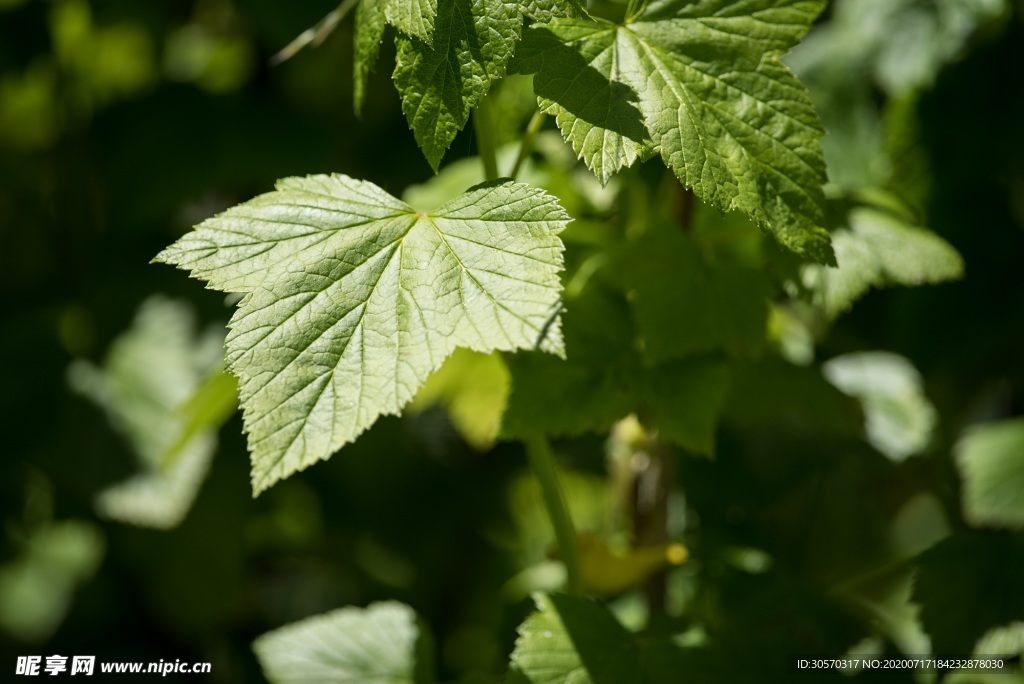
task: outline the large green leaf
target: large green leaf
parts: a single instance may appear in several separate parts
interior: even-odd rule
[[[425,380],[458,345],[483,352],[533,348],[562,353],[559,313],[561,243],[557,236],[569,219],[553,197],[523,184],[500,182],[479,185],[433,212],[419,212],[370,183],[335,175],[285,179],[276,189],[204,222],[156,258],[189,270],[219,290],[247,293],[232,319],[227,344],[228,367],[239,377],[241,401],[252,454],[254,491],[258,493],[276,481],[325,458],[369,427],[380,415],[398,413]]]
[[[639,652],[631,636],[606,607],[592,600],[564,595],[538,595],[536,599],[538,610],[520,626],[518,639],[511,660],[511,666],[520,680],[536,684],[638,684],[641,680]]]
[[[1024,528],[1024,418],[981,425],[970,428],[956,446],[956,458],[963,482],[963,516],[971,525],[1003,527],[1014,529]]]
[[[665,162],[698,196],[723,210],[742,210],[791,250],[820,262],[833,263],[827,232],[821,226],[825,168],[820,146],[823,130],[805,89],[779,58],[803,36],[823,6],[822,0],[667,0],[651,3],[643,14],[618,25],[603,21],[558,20],[531,28],[524,39],[523,59],[513,66],[519,71],[536,72],[535,83],[542,108],[554,112],[566,138],[602,179],[621,166],[628,166],[643,152],[643,126]]]
[[[471,110],[488,92],[491,82],[504,76],[507,63],[520,36],[523,17],[519,4],[506,0],[442,0],[438,5],[432,44],[420,38],[401,36],[397,38],[397,63],[393,78],[402,98],[402,107],[416,140],[433,169],[437,170],[441,159],[457,133],[465,126]]]
[[[312,617],[262,635],[252,645],[268,680],[274,684],[318,684],[324,682],[349,682],[363,684],[417,684],[429,680],[424,672],[422,632],[413,609],[396,602],[385,602],[372,605],[364,609],[344,608],[322,615]]]

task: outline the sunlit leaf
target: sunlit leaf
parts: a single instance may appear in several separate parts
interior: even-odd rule
[[[924,450],[928,444],[937,421],[937,412],[924,394],[922,376],[907,359],[895,354],[883,352],[862,352],[835,357],[824,364],[822,370],[828,380],[843,392],[860,400],[865,412],[865,436],[874,447],[893,461],[901,461]]]
[[[421,684],[430,681],[420,644],[424,635],[413,610],[406,605],[395,602],[375,603],[364,609],[344,608],[282,627],[259,637],[252,645],[268,680],[273,684],[311,684],[325,682],[358,682],[362,684]]]
[[[564,595],[555,594],[536,596],[538,610],[520,626],[515,649],[512,654],[511,667],[524,681],[533,684],[639,684],[641,677],[638,651],[631,636],[605,607],[592,600]]]
[[[247,293],[231,321],[227,358],[230,369],[239,377],[243,415],[252,453],[254,492],[259,493],[278,480],[323,459],[367,429],[381,415],[399,413],[427,378],[457,346],[482,352],[535,348],[562,353],[558,312],[562,245],[557,236],[569,219],[553,197],[522,184],[502,182],[479,185],[434,212],[419,212],[370,183],[338,175],[283,179],[273,191],[206,221],[156,258],[179,266],[221,290]]]

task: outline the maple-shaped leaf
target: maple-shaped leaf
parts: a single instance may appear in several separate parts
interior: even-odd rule
[[[508,0],[439,0],[432,43],[413,37],[397,36],[397,63],[393,78],[402,98],[402,107],[416,140],[435,172],[445,152],[457,134],[467,123],[471,109],[487,94],[492,81],[503,77],[520,35],[523,19],[521,6]]]
[[[642,14],[617,24],[602,20],[560,19],[528,29],[512,70],[535,75],[535,87],[542,109],[554,113],[565,138],[602,180],[643,156],[648,140],[682,182],[704,200],[724,211],[741,210],[792,251],[822,263],[834,263],[828,234],[821,226],[825,166],[820,145],[823,130],[806,90],[779,58],[801,38],[823,7],[822,0],[668,0],[651,3]]]
[[[208,220],[159,255],[156,260],[177,265],[219,290],[246,293],[232,319],[226,344],[228,368],[239,378],[241,404],[252,457],[254,490],[257,494],[277,481],[328,456],[365,430],[381,415],[399,413],[433,370],[459,345],[483,352],[535,348],[561,354],[560,308],[562,245],[557,235],[570,219],[554,197],[526,185],[508,181],[480,184],[431,213],[417,211],[371,183],[334,175],[284,179],[272,191]]]

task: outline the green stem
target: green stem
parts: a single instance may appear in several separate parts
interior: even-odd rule
[[[485,179],[489,181],[498,179],[497,152],[497,147],[491,99],[486,97],[473,109],[473,115],[478,151],[483,163]]]
[[[516,160],[510,175],[514,180],[518,175],[522,166],[532,150],[534,141],[537,134],[542,126],[546,116],[544,112],[538,110],[534,114],[528,124],[524,134]]]
[[[539,482],[547,511],[553,526],[559,551],[567,571],[567,591],[572,594],[582,594],[583,590],[581,578],[579,557],[574,526],[560,486],[552,452],[547,439],[543,436],[532,436],[526,442],[527,454],[535,476]]]

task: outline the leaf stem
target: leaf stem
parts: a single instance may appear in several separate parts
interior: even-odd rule
[[[536,136],[544,122],[546,114],[538,109],[531,118],[524,133],[518,154],[510,174],[513,179],[517,177],[525,160],[532,151],[534,141]]]
[[[492,105],[490,98],[486,97],[473,109],[473,118],[478,150],[480,156],[483,163],[485,179],[489,181],[498,179],[497,146]]]
[[[343,0],[339,6],[328,14],[314,26],[309,28],[304,31],[281,50],[270,58],[269,62],[273,66],[279,65],[295,56],[302,49],[311,44],[315,47],[319,46],[357,4],[359,0]]]
[[[526,440],[526,449],[533,472],[540,485],[546,508],[554,530],[559,551],[567,572],[567,581],[566,590],[572,594],[583,594],[580,570],[580,563],[574,526],[560,486],[552,452],[547,438],[541,435],[535,435]]]

